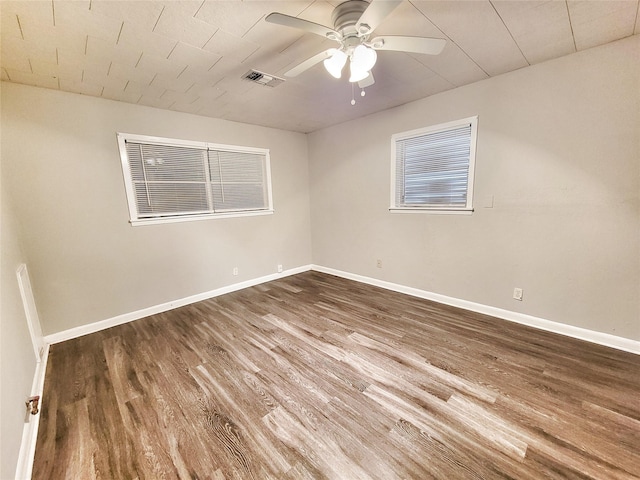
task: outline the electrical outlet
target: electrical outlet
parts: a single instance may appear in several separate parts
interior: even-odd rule
[[[239,272],[238,267],[234,267],[233,270],[233,275],[236,276],[237,276]]]
[[[376,263],[377,268],[382,268],[382,262],[379,258]]]
[[[277,271],[278,273],[282,273],[283,271],[283,266],[280,264],[278,264],[277,267]]]
[[[513,294],[513,298],[519,301],[522,301],[523,299],[523,289],[521,288],[514,288]]]

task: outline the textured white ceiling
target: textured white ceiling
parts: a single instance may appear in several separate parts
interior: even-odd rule
[[[341,1],[309,0],[270,1],[256,0],[125,1],[109,0],[1,1],[0,6],[2,51],[0,66],[3,80],[195,114],[302,132],[308,132],[395,106],[476,81],[640,33],[639,0],[508,0],[436,1],[406,0],[385,19],[374,33],[445,38],[448,44],[439,56],[380,51],[373,71],[376,81],[361,98],[356,88],[356,106],[350,104],[352,89],[346,78],[337,80],[328,75],[321,64],[273,88],[252,83],[241,77],[251,68],[280,77],[298,63],[336,44],[319,36],[263,21],[270,12],[279,12],[331,26],[331,11]]]

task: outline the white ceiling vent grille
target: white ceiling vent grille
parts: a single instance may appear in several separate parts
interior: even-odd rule
[[[274,87],[284,82],[284,79],[262,72],[255,70],[251,70],[244,74],[242,78],[248,80],[258,83],[265,86]]]

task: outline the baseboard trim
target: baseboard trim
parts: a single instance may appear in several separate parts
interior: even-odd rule
[[[448,305],[518,323],[551,332],[640,355],[640,342],[629,339],[548,320],[537,317],[460,299],[377,279],[317,265],[311,265],[312,270],[371,285]]]
[[[625,338],[556,322],[533,316],[486,305],[419,289],[318,265],[312,264],[289,269],[283,272],[264,276],[161,304],[49,335],[44,337],[46,344],[54,344],[99,331],[183,306],[289,276],[312,270],[325,273],[421,298],[514,322],[551,332],[640,355],[640,342]]]
[[[35,453],[39,423],[41,412],[34,416],[30,416],[30,421],[24,424],[15,477],[18,480],[22,480],[31,479]],[[44,387],[44,383],[49,350],[49,345],[45,344],[42,353],[41,359],[36,365],[31,391],[31,395],[39,395],[42,401]]]
[[[93,333],[149,316],[194,303],[278,279],[308,271],[311,269],[311,265],[306,265],[286,270],[280,273],[272,274],[241,282],[198,294],[164,303],[89,324],[77,327],[48,335],[44,337],[45,341],[49,344],[54,344]]]

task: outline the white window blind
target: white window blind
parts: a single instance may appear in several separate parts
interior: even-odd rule
[[[118,138],[132,224],[156,223],[224,216],[272,213],[268,150],[166,139],[127,134],[118,134]]]
[[[477,124],[477,116],[455,122],[398,134],[392,136],[392,187],[391,210],[400,210],[472,211],[473,176],[475,159],[475,143]]]

